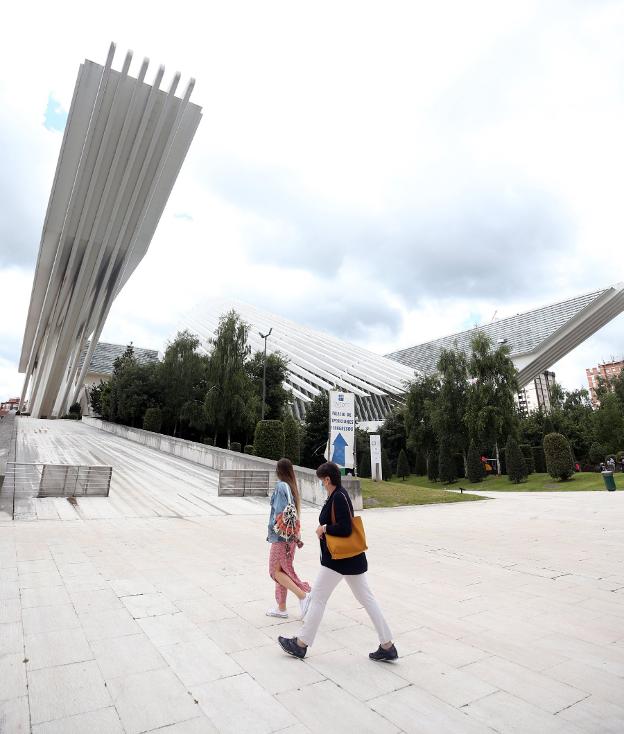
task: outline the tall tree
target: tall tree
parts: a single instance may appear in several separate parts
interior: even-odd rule
[[[472,352],[468,364],[469,374],[472,380],[468,393],[466,420],[471,437],[483,444],[494,448],[497,461],[497,472],[501,473],[499,446],[515,427],[517,420],[516,397],[518,390],[517,371],[510,357],[510,349],[506,344],[494,349],[490,338],[482,332],[477,332],[471,342]]]
[[[418,378],[408,385],[404,413],[404,419],[408,448],[414,452],[420,452],[427,457],[427,473],[437,476],[438,472],[437,442],[432,419],[432,413],[436,397],[440,388],[439,378],[435,376],[427,376]],[[430,463],[434,463],[436,467],[430,466]]]
[[[246,369],[246,361],[250,352],[247,342],[249,327],[233,309],[221,317],[214,338],[210,340],[211,350],[207,373],[207,389],[204,401],[208,421],[214,426],[215,436],[215,445],[219,433],[225,433],[227,440],[227,447],[230,448],[232,431],[250,430],[255,418],[257,407],[252,384]]]
[[[466,469],[466,453],[468,441],[468,432],[466,423],[464,419],[466,407],[468,387],[467,360],[465,354],[458,349],[456,344],[455,350],[442,350],[437,364],[437,368],[440,380],[440,386],[433,402],[433,408],[431,412],[431,419],[439,444],[443,437],[447,441],[449,450],[454,453],[461,453],[464,457],[464,464]]]
[[[266,388],[265,415],[266,419],[280,420],[284,419],[285,409],[290,399],[290,395],[283,385],[286,378],[288,361],[286,357],[277,351],[266,356]],[[247,371],[253,384],[259,408],[261,409],[263,386],[264,364],[264,351],[257,351],[247,363]],[[256,417],[260,419],[260,414]]]
[[[596,411],[594,415],[594,423],[595,437],[598,444],[606,448],[608,453],[615,453],[624,447],[624,412],[617,396],[613,391],[600,396],[600,406]]]
[[[388,455],[388,459],[391,467],[396,467],[399,454],[402,449],[406,448],[406,434],[404,412],[402,408],[396,408],[389,412],[379,430],[381,441],[382,449],[386,451]]]
[[[315,469],[325,461],[324,455],[327,445],[329,429],[329,397],[327,392],[321,392],[307,404],[301,447],[301,461],[303,466]]]

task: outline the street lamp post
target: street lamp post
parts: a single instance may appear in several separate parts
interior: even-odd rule
[[[265,407],[266,391],[266,365],[267,343],[267,338],[271,335],[272,331],[272,326],[267,334],[263,334],[259,332],[260,337],[264,340],[264,351],[263,374],[263,384],[262,399],[261,416],[261,420],[264,420]]]

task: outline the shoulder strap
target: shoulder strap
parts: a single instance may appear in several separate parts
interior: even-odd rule
[[[333,496],[332,494],[331,503],[331,514],[332,524],[336,523],[334,506],[335,496],[337,490],[335,490]],[[346,500],[347,504],[351,517],[354,517],[354,513],[351,511],[351,507],[349,502],[350,501]]]

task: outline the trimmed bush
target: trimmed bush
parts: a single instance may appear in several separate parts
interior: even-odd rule
[[[253,455],[254,453],[254,447],[255,446],[247,444],[249,445],[245,445],[244,449],[244,453],[249,455]]]
[[[528,475],[528,471],[524,455],[517,441],[513,436],[509,436],[506,446],[506,451],[507,473],[509,481],[517,484],[526,479]]]
[[[453,454],[451,453],[450,446],[446,438],[442,438],[440,442],[438,465],[439,475],[440,481],[444,484],[450,484],[455,482],[457,478],[455,460]]]
[[[369,450],[366,450],[358,453],[357,460],[358,467],[357,468],[359,477],[364,478],[371,478],[371,467],[370,463],[371,459]]]
[[[159,433],[161,431],[162,421],[162,416],[161,409],[157,407],[151,407],[146,410],[143,420],[143,430]]]
[[[397,465],[397,469],[396,473],[398,477],[402,478],[403,482],[410,474],[410,468],[407,455],[405,450],[401,449],[398,456]]]
[[[439,459],[436,451],[430,450],[427,454],[427,478],[431,481],[437,481],[439,478]]]
[[[206,445],[213,446],[214,444],[214,438],[212,437],[204,437],[203,442]]]
[[[75,402],[70,406],[69,410],[69,414],[75,415],[79,418],[83,417],[82,416],[82,410],[79,402]]]
[[[237,442],[231,442],[230,445],[230,450],[236,452],[241,452],[242,446],[241,448],[241,443]]]
[[[521,444],[520,449],[524,457],[528,474],[529,475],[535,472],[535,466],[533,458],[532,447],[526,444]]]
[[[386,451],[382,449],[382,470],[383,480],[390,481],[392,477],[392,469],[391,464]]]
[[[535,471],[537,473],[546,473],[546,466],[544,452],[543,448],[538,446],[531,447],[533,459]]]
[[[474,441],[471,441],[468,449],[467,460],[468,478],[471,483],[478,483],[483,481],[484,475],[483,465],[481,461],[479,452],[476,447]]]
[[[547,472],[554,478],[564,481],[570,478],[574,473],[574,463],[570,445],[566,437],[559,433],[550,433],[545,436],[543,445],[544,449]]]
[[[265,458],[278,460],[284,456],[284,430],[282,422],[278,420],[264,420],[257,423],[255,431],[254,442],[255,455]]]
[[[300,436],[300,426],[298,421],[288,412],[283,420],[284,436],[284,457],[290,459],[295,466],[300,464],[301,441]]]

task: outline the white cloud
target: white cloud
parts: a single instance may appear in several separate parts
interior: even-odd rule
[[[49,98],[68,110],[79,63],[86,57],[102,62],[111,39],[118,41],[117,68],[127,47],[135,50],[134,70],[144,55],[167,66],[166,84],[175,68],[198,79],[193,99],[204,107],[204,117],[149,252],[112,308],[102,339],[161,349],[185,312],[207,295],[231,295],[329,330],[376,350],[388,351],[464,329],[473,317],[487,321],[597,288],[621,280],[621,203],[624,193],[624,92],[620,80],[623,58],[624,4],[557,1],[550,3],[451,2],[320,2],[310,5],[285,2],[176,3],[111,1],[95,23],[84,23],[84,3],[62,0],[60,5],[40,2],[3,9],[6,33],[0,51],[0,133],[4,142],[0,210],[0,335],[4,391],[11,389],[10,364],[16,364],[28,300],[36,249],[62,135],[43,126]],[[568,388],[583,384],[585,367],[624,351],[621,317],[554,367]],[[18,287],[7,279],[19,267]]]

